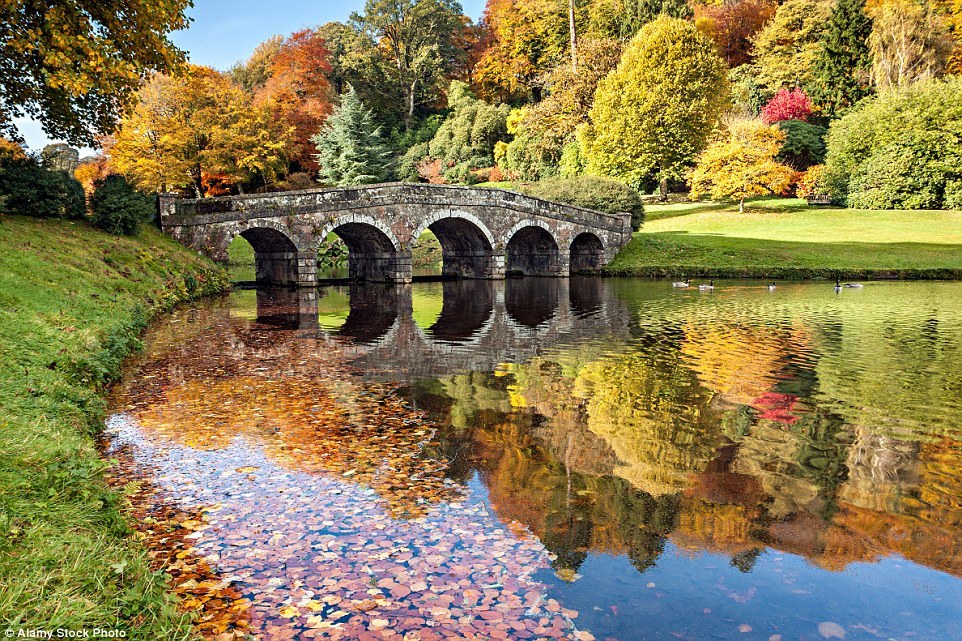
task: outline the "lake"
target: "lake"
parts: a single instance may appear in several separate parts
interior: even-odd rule
[[[710,293],[642,279],[523,279],[499,282],[469,281],[320,288],[306,291],[246,290],[177,311],[154,325],[111,400],[104,454],[118,461],[112,482],[128,491],[142,539],[208,637],[388,639],[763,639],[962,639],[962,283],[885,282],[835,292],[831,284],[719,281]]]

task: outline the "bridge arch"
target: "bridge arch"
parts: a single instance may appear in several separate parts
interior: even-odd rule
[[[518,274],[528,276],[553,276],[566,275],[559,245],[549,226],[538,218],[519,222],[506,235],[507,241],[505,246],[506,256],[506,267],[508,274]]]
[[[402,282],[409,280],[410,266],[409,253],[405,264],[402,255],[402,247],[396,236],[384,223],[370,216],[357,214],[350,214],[332,220],[325,225],[315,239],[318,245],[332,232],[343,240],[349,251],[348,259],[349,275],[352,280],[361,280]]]
[[[605,263],[605,245],[601,238],[593,232],[584,231],[576,235],[572,241],[569,248],[570,259],[569,268],[571,273],[598,273]]]
[[[255,258],[255,277],[258,282],[277,284],[286,284],[292,282],[297,282],[300,269],[299,260],[299,253],[304,249],[293,234],[282,225],[270,220],[256,220],[250,226],[227,233],[224,254],[237,235],[243,238],[253,247]]]
[[[495,238],[485,223],[471,213],[456,211],[458,212],[438,212],[425,218],[410,237],[415,242],[425,230],[429,229],[435,234],[442,248],[442,271],[446,275],[470,278],[503,278],[503,264],[495,254]]]

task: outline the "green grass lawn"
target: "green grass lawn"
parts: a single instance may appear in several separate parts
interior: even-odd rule
[[[140,346],[139,337],[149,318],[183,300],[223,290],[227,277],[210,262],[151,228],[132,238],[115,238],[83,223],[0,216],[0,625],[3,629],[71,629],[116,628],[125,630],[129,639],[184,638],[190,634],[189,622],[176,611],[162,575],[149,571],[144,549],[132,539],[123,512],[123,497],[108,489],[103,478],[105,466],[94,446],[93,434],[102,428],[107,386],[119,376],[123,359]]]
[[[962,211],[875,211],[813,207],[798,199],[769,198],[750,201],[745,213],[738,213],[736,206],[719,203],[684,203],[646,206],[647,223],[606,269],[617,275],[786,278],[962,278]]]

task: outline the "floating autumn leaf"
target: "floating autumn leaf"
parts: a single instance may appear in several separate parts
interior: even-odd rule
[[[835,638],[842,639],[846,639],[846,631],[839,624],[829,621],[818,623],[818,629],[819,633],[823,638],[828,639]]]

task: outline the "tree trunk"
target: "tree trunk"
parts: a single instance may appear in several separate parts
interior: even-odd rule
[[[578,74],[577,38],[577,35],[575,19],[575,0],[569,0],[569,24],[571,51],[572,67],[574,73]]]
[[[744,198],[742,198],[741,200],[740,198],[739,209],[739,213],[744,213],[745,209],[744,208]]]
[[[406,132],[410,132],[412,127],[415,109],[417,80],[411,83],[408,91],[407,104],[407,111],[404,119]]]
[[[190,170],[190,174],[196,194],[196,198],[204,198],[204,191],[202,181],[202,170],[199,163]]]
[[[664,173],[661,174],[659,185],[659,198],[661,202],[667,201],[668,197],[668,180]]]

